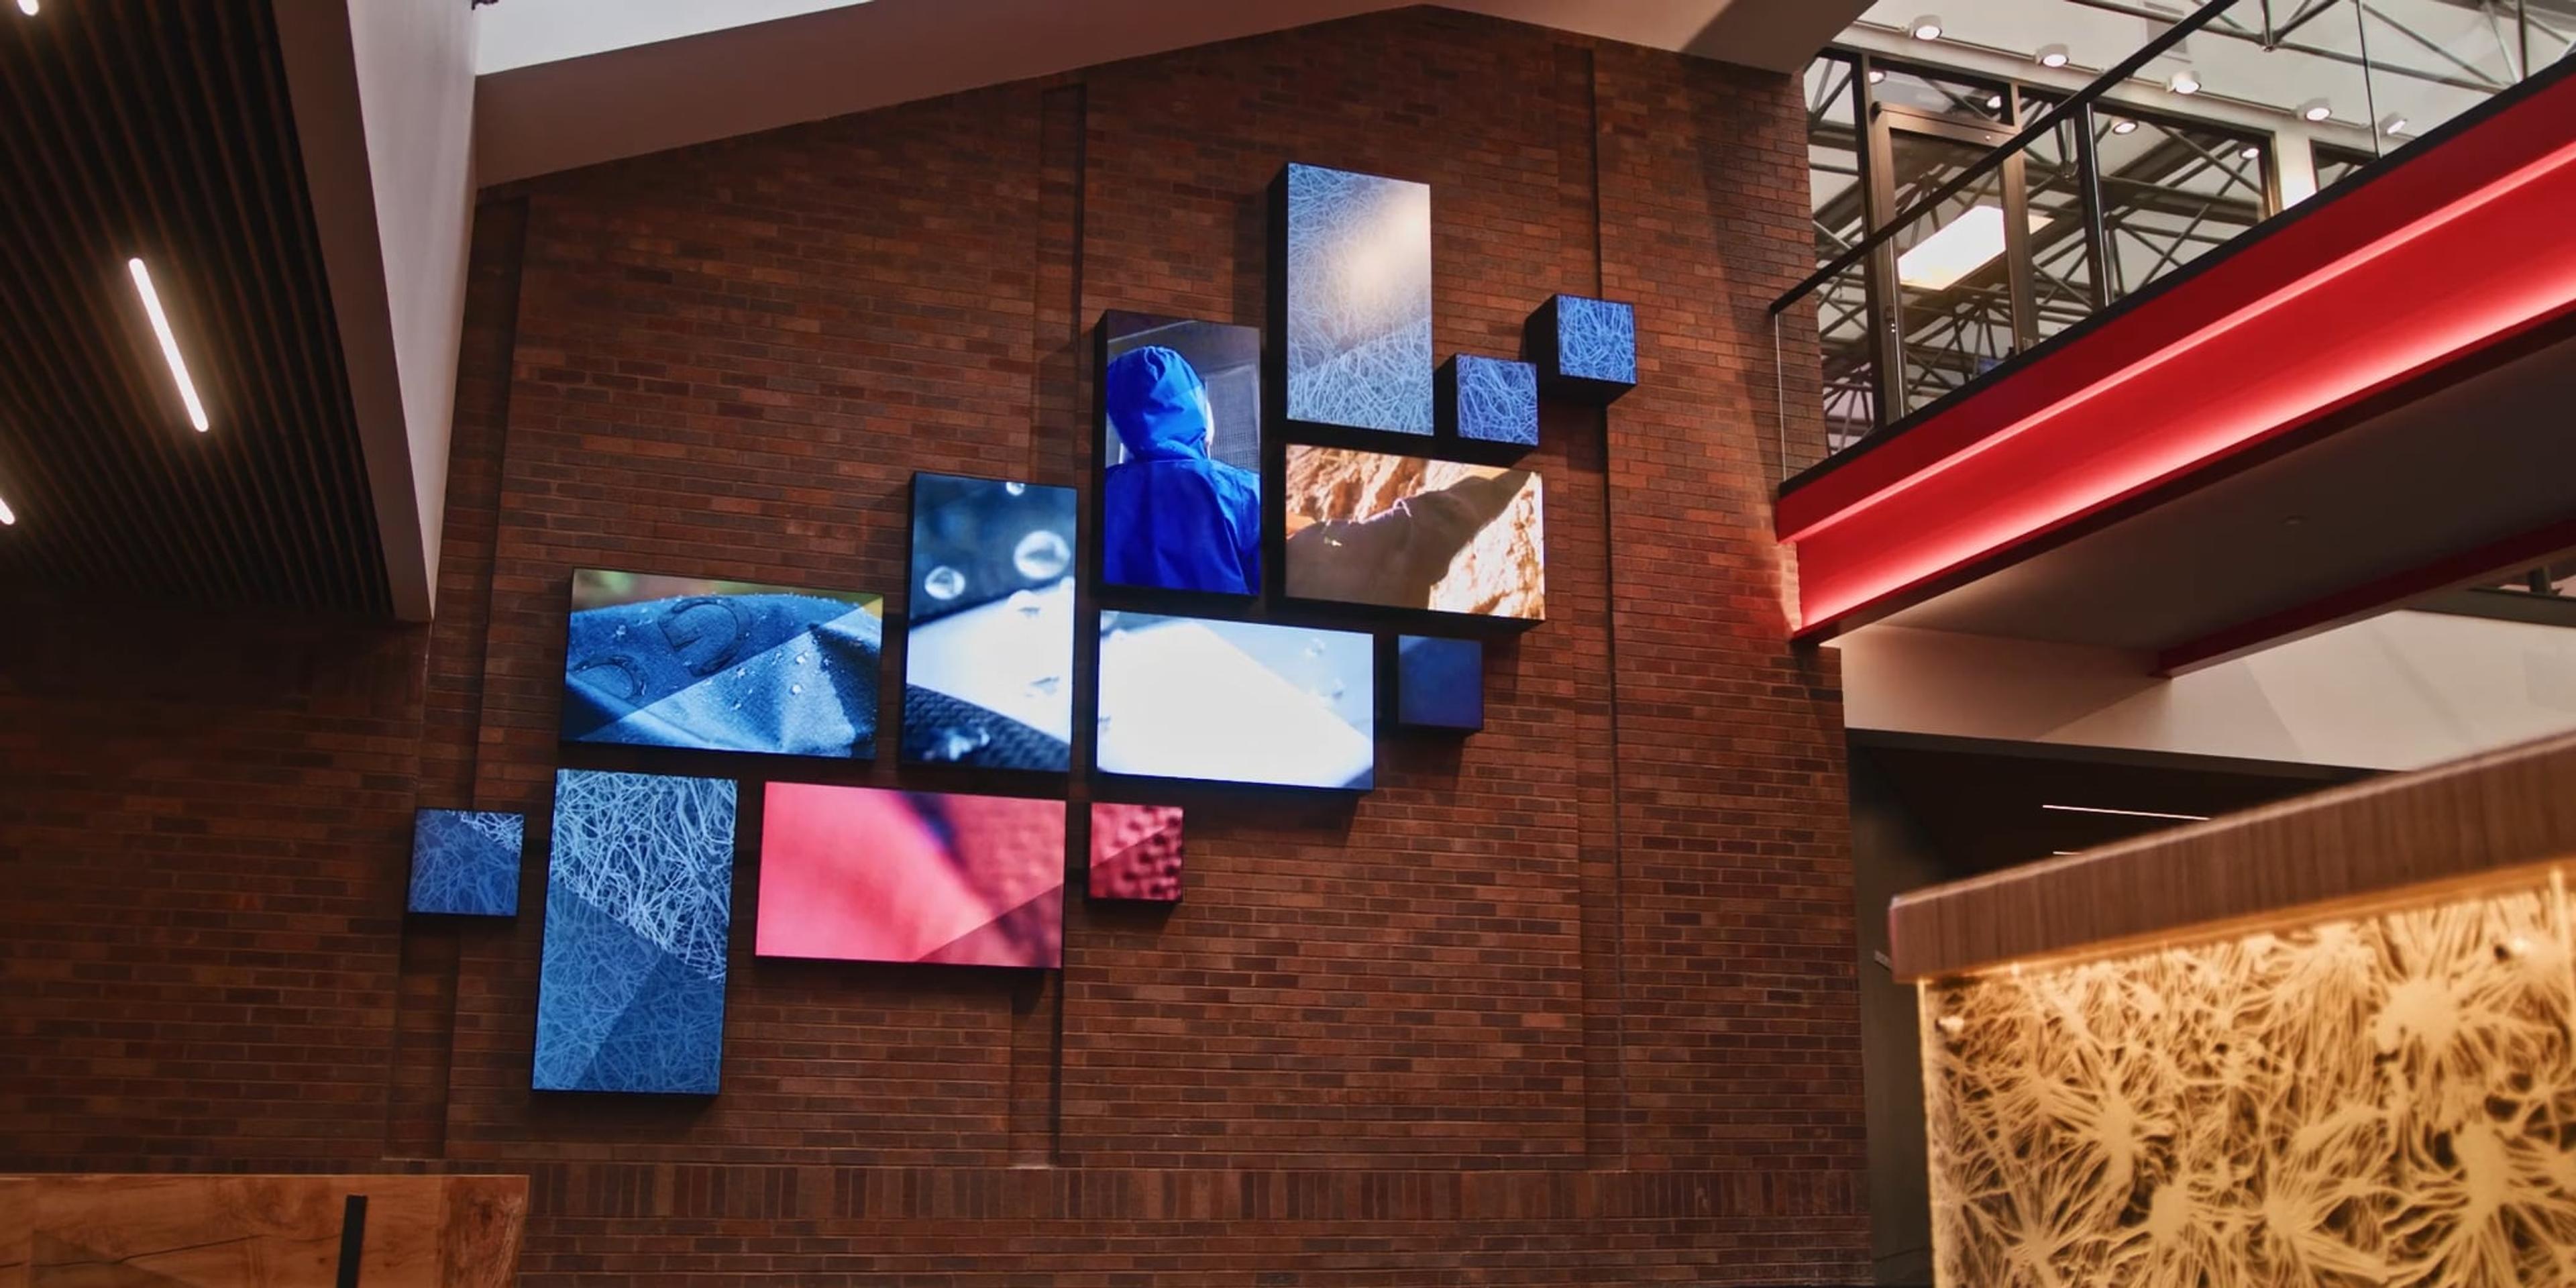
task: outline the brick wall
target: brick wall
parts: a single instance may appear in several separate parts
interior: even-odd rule
[[[1433,10],[1412,10],[1094,69],[553,176],[488,199],[478,217],[438,623],[424,631],[322,623],[210,622],[182,656],[111,622],[11,642],[0,706],[0,853],[17,897],[0,912],[0,1168],[410,1166],[534,1173],[525,1282],[1354,1285],[1858,1282],[1867,1279],[1858,1037],[1838,685],[1830,657],[1786,648],[1784,569],[1768,535],[1773,340],[1762,306],[1808,265],[1802,114],[1790,79]],[[1439,352],[1514,353],[1520,319],[1549,292],[1604,293],[1639,305],[1642,386],[1607,413],[1551,408],[1545,429],[1551,622],[1488,653],[1488,731],[1462,744],[1385,741],[1378,790],[1353,804],[1194,795],[1187,902],[1166,918],[1071,907],[1061,976],[755,960],[737,924],[722,1095],[708,1102],[533,1096],[527,1089],[542,903],[541,824],[516,923],[407,926],[398,914],[412,805],[543,810],[557,764],[636,765],[612,749],[559,747],[554,733],[567,572],[582,565],[881,589],[901,612],[907,479],[918,468],[1088,481],[1087,320],[1112,307],[1257,323],[1263,316],[1265,185],[1288,158],[1432,183]],[[683,772],[750,773],[737,761],[656,759]],[[743,855],[735,906],[748,921],[757,865]],[[912,783],[887,762],[844,779]]]

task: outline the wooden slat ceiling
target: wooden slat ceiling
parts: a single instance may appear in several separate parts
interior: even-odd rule
[[[34,18],[0,4],[0,493],[19,520],[0,530],[0,603],[40,598],[259,606],[390,615],[391,600],[269,6],[264,0],[45,0]],[[193,430],[128,273],[130,256],[146,260],[213,425],[206,435]]]

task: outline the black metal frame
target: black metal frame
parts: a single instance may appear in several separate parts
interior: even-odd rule
[[[2273,214],[2221,247],[2100,308],[2076,324],[2021,351],[1967,384],[1924,406],[1890,419],[1881,401],[1878,429],[1782,480],[1777,493],[1785,496],[1836,470],[2006,375],[2177,287],[2251,245],[2318,212],[2360,185],[2348,182],[2285,210],[2279,208],[2278,166],[2266,164]],[[2238,0],[2211,0],[2094,81],[2038,116],[1984,160],[1887,222],[1873,224],[1867,235],[1774,300],[1770,307],[1777,328],[1780,316],[1889,241],[1894,234],[2011,157],[2018,157],[2047,131],[2080,112],[2086,119],[2081,138],[2092,139],[2090,105],[2147,63]],[[2576,72],[2576,50],[2413,140],[2414,146],[2380,157],[2358,178],[2365,181],[2390,170]],[[1844,54],[1854,60],[1853,93],[1864,90],[1869,56]],[[2120,103],[2119,115],[2164,119]],[[2095,212],[2090,218],[2098,219],[2099,194],[2087,194]],[[2194,122],[2197,128],[2216,128],[2216,123]],[[1869,282],[1871,297],[1876,298],[1877,282]],[[2086,166],[2088,178],[2099,168]]]

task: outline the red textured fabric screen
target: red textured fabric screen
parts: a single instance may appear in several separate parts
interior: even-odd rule
[[[761,956],[1050,968],[1062,965],[1065,804],[1061,801],[781,783],[766,787],[755,951]]]

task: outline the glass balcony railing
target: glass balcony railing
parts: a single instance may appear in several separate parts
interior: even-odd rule
[[[2212,0],[2185,14],[2126,0],[1984,0],[1952,22],[1916,15],[1924,0],[1877,4],[1845,40],[1811,64],[1806,80],[1817,271],[1771,307],[1782,354],[1815,344],[1817,377],[1794,364],[1779,373],[1784,480],[1879,436],[1899,431],[2013,363],[2227,247],[2293,205],[2356,180],[2446,122],[2567,61],[2576,39],[2576,0]]]

